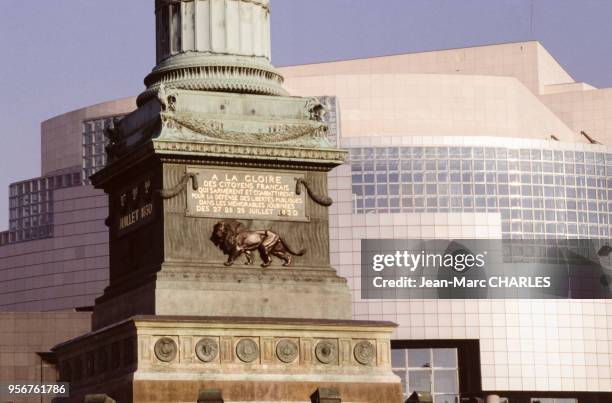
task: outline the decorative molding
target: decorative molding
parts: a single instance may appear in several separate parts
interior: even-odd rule
[[[154,353],[158,360],[167,363],[172,361],[176,358],[178,351],[177,345],[175,341],[168,337],[164,337],[156,341],[154,348]]]
[[[125,138],[121,133],[119,127],[119,123],[122,119],[114,116],[113,121],[113,127],[104,128],[103,132],[104,136],[107,140],[108,145],[105,148],[106,153],[108,158],[108,163],[112,163],[114,161],[125,151],[127,144]]]
[[[359,341],[355,346],[353,351],[356,361],[363,365],[371,365],[375,358],[376,354],[376,350],[373,344],[368,341]]]
[[[297,162],[308,162],[329,164],[334,166],[342,164],[345,160],[347,154],[344,150],[334,149],[298,148],[232,144],[214,143],[186,142],[160,141],[153,141],[153,146],[156,152],[162,152],[193,153],[208,154],[210,156],[244,158],[269,159],[267,158],[293,160]]]
[[[296,342],[292,340],[286,339],[282,339],[277,343],[276,348],[276,354],[279,360],[285,363],[290,363],[294,361],[298,357],[299,353],[299,348]]]
[[[326,136],[328,129],[326,123],[309,120],[292,123],[262,122],[267,131],[260,131],[261,127],[253,126],[244,130],[231,130],[224,126],[228,119],[205,116],[199,118],[193,113],[179,112],[181,113],[162,113],[161,116],[166,128],[178,130],[185,128],[194,133],[201,135],[203,140],[228,143],[249,144],[284,144],[296,146],[327,147],[331,146]],[[171,139],[181,135],[162,133],[161,139]],[[169,100],[166,105],[173,105]],[[171,95],[167,97],[176,100]]]
[[[191,67],[177,68],[173,70],[152,73],[146,80],[155,83],[137,97],[137,103],[140,107],[157,95],[159,85],[171,86],[177,89],[195,91],[232,92],[276,96],[286,96],[287,92],[282,87],[283,79],[279,74],[256,68],[249,68],[233,66],[201,66],[197,67]],[[224,77],[224,71],[228,71],[228,75]]]
[[[217,357],[219,352],[219,346],[216,340],[212,338],[203,338],[197,343],[195,347],[195,351],[197,358],[201,361],[206,363],[214,361]]]
[[[66,351],[57,356],[61,382],[70,382],[75,391],[98,380],[132,373],[140,369],[151,369],[165,371],[185,371],[198,374],[204,369],[214,371],[229,366],[240,372],[238,363],[250,364],[254,374],[264,374],[279,370],[291,373],[312,371],[312,365],[339,366],[342,372],[362,376],[368,371],[381,375],[389,375],[391,370],[388,354],[389,340],[385,336],[369,338],[367,334],[344,337],[339,333],[339,338],[312,338],[306,333],[294,334],[294,330],[271,334],[269,329],[254,330],[256,334],[244,336],[243,330],[234,329],[229,335],[225,332],[229,329],[203,331],[202,327],[195,333],[190,329],[174,336],[153,337],[150,331],[138,336],[107,340],[99,338],[70,352]],[[140,349],[132,358],[128,344],[134,346],[137,340]],[[112,358],[114,345],[117,347],[116,362],[121,364],[115,367]],[[155,328],[154,334],[163,334],[163,328]],[[328,368],[333,372],[339,368]]]
[[[306,108],[309,114],[311,120],[321,122],[325,121],[325,117],[328,112],[328,108],[323,104],[321,102],[318,98],[310,98],[306,104]]]
[[[256,360],[259,356],[259,348],[256,342],[251,339],[242,339],[237,343],[236,348],[236,354],[238,358],[242,361],[246,363],[250,363]]]
[[[311,284],[314,282],[318,282],[330,284],[345,284],[347,280],[343,277],[339,277],[331,267],[319,267],[312,270],[305,268],[269,271],[265,274],[269,281],[279,283],[289,281],[296,284]],[[180,277],[185,281],[201,281],[216,282],[227,278],[228,274],[227,269],[223,268],[217,263],[208,265],[204,271],[201,266],[194,267],[193,272],[180,271]],[[258,276],[253,276],[253,268],[246,267],[234,267],[231,272],[233,281],[238,281],[246,283],[259,282]],[[157,279],[168,280],[176,279],[178,275],[169,270],[157,273]],[[190,262],[172,262],[171,265],[184,267]]]
[[[170,88],[166,92],[166,87],[163,83],[158,86],[157,98],[161,105],[163,112],[172,112],[176,111],[176,105],[178,93],[174,88]]]
[[[227,363],[232,362],[234,358],[233,355],[232,345],[233,341],[231,336],[220,336],[220,361],[223,363]]]
[[[181,179],[177,185],[170,189],[162,189],[157,191],[160,197],[165,200],[174,198],[175,197],[185,190],[190,178],[192,183],[192,188],[194,191],[198,191],[198,179],[197,174],[193,173],[186,173]]]
[[[322,206],[328,207],[333,204],[333,199],[327,196],[319,195],[314,192],[309,182],[305,179],[296,177],[296,186],[295,191],[296,195],[301,195],[301,186],[305,187],[309,196],[313,201]]]
[[[274,161],[264,162],[255,162],[244,160],[239,163],[240,168],[245,167],[267,169],[273,168],[299,170],[305,170],[317,172],[328,172],[329,168],[322,166],[318,166],[302,164],[278,163]],[[165,163],[173,163],[193,165],[201,164],[202,160],[195,158],[180,158],[180,156],[163,155],[160,159]],[[237,164],[227,161],[219,159],[207,159],[207,165],[222,167],[236,167]]]
[[[315,355],[318,361],[323,364],[330,364],[337,363],[338,357],[338,349],[336,344],[330,341],[324,340],[318,343],[315,348]]]

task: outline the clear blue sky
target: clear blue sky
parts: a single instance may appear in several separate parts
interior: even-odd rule
[[[515,41],[538,39],[577,81],[585,81],[599,87],[612,87],[612,1],[608,0],[272,0],[273,62],[277,66]],[[154,35],[153,0],[51,0],[41,1],[1,0],[0,27],[0,113],[2,128],[0,154],[0,230],[7,227],[7,191],[9,183],[38,175],[40,171],[40,122],[50,117],[91,104],[139,93],[143,89],[142,80],[154,65]]]

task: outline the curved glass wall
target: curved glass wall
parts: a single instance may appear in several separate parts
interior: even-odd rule
[[[82,141],[83,149],[83,171],[82,176],[84,185],[91,185],[90,176],[104,168],[107,162],[107,157],[105,148],[109,143],[104,134],[105,129],[114,127],[115,119],[121,119],[126,115],[116,115],[83,121]]]
[[[54,194],[55,190],[81,185],[81,172],[71,172],[79,168],[76,167],[61,174],[45,176],[11,184],[9,189],[9,231],[0,237],[0,245],[17,242],[53,237],[54,221],[53,210]]]
[[[604,152],[504,147],[448,146],[409,146],[381,147],[350,147],[350,162],[352,173],[353,212],[357,214],[415,212],[493,212],[501,214],[503,237],[510,238],[609,238],[612,207],[612,154]]]

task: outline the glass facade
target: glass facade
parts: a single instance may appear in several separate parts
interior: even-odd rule
[[[4,232],[0,233],[0,245],[24,241],[53,237],[53,192],[58,189],[90,184],[89,176],[103,168],[107,162],[105,148],[107,140],[104,135],[104,128],[113,127],[115,119],[125,115],[117,115],[108,117],[84,121],[82,134],[83,154],[83,160],[82,167],[75,167],[67,169],[63,172],[16,183],[10,185],[9,196],[9,230]]]
[[[82,181],[80,172],[68,172],[66,173],[32,179],[27,181],[11,184],[9,191],[9,230],[5,240],[9,243],[45,238],[53,236],[53,190],[80,185]]]
[[[434,403],[458,403],[459,391],[458,350],[453,348],[434,348],[432,349],[392,349],[392,366],[394,373],[401,378],[405,399],[415,392],[422,392],[431,393]]]
[[[107,160],[105,148],[108,142],[104,134],[104,129],[114,127],[114,120],[122,117],[125,115],[88,120],[83,122],[82,136],[83,152],[83,184],[91,184],[90,180],[90,176],[102,169],[106,164]]]
[[[499,147],[408,146],[404,147],[354,147],[349,150],[352,176],[353,212],[357,214],[415,212],[495,212],[501,215],[503,237],[521,239],[572,238],[609,238],[612,213],[612,154],[582,151]]]

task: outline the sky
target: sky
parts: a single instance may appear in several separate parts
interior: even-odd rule
[[[612,87],[611,0],[271,0],[272,42],[273,64],[281,66],[517,41],[539,40],[577,81],[584,81],[599,87]],[[64,0],[42,1],[0,0],[0,122],[2,128],[0,154],[0,231],[8,227],[8,187],[10,183],[38,176],[40,172],[40,124],[43,120],[85,106],[140,93],[143,89],[142,79],[153,67],[155,59],[154,0]]]

